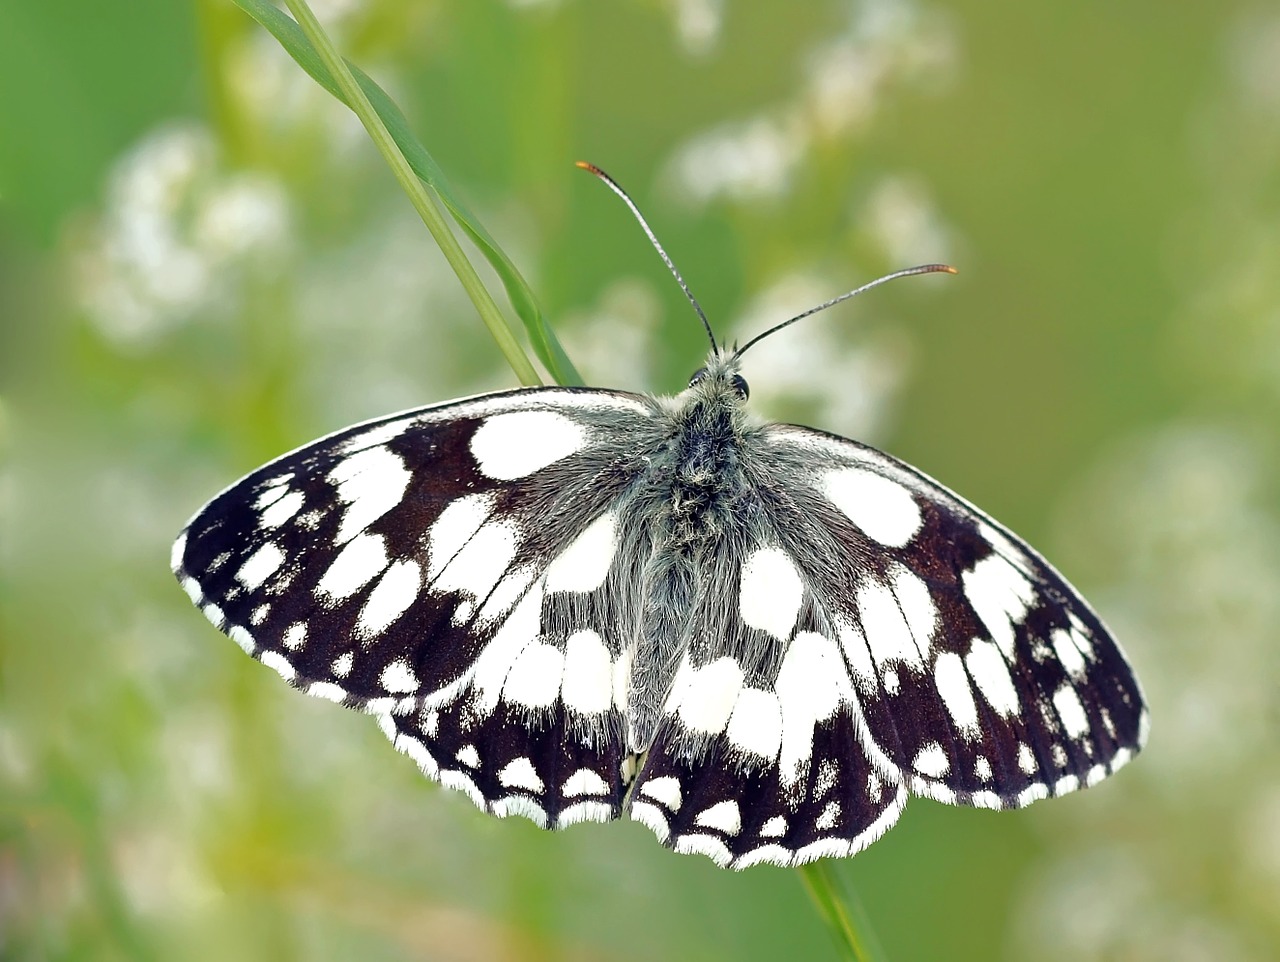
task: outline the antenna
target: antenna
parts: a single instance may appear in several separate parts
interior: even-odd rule
[[[720,349],[706,315],[671,259],[667,254],[636,205],[616,181],[600,168],[588,162],[578,161],[576,166],[591,173],[601,180],[616,194],[622,199],[639,223],[649,240],[672,274],[692,306],[703,325],[711,342],[713,351],[719,355]]]
[[[930,273],[940,273],[957,274],[956,269],[948,265],[935,263],[899,270],[886,275],[798,314],[756,336],[735,351],[734,357],[739,358],[751,347],[761,340],[794,323],[799,320],[835,305],[882,284],[902,277]]]

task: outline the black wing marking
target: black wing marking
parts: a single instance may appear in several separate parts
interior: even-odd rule
[[[629,394],[551,389],[493,395],[399,414],[344,430],[272,461],[219,495],[195,515],[174,546],[173,570],[190,597],[216,626],[299,689],[378,715],[384,731],[432,777],[463,791],[494,814],[522,814],[552,828],[578,820],[616,817],[623,793],[621,699],[614,696],[615,678],[627,678],[622,640],[629,637],[631,594],[618,585],[624,569],[609,510],[638,475],[653,422],[649,401]]]
[[[803,580],[833,623],[865,721],[864,744],[874,761],[898,771],[912,791],[946,802],[992,808],[1013,807],[1096,783],[1126,763],[1145,742],[1149,720],[1138,682],[1117,643],[1080,595],[1033,550],[986,515],[919,472],[879,452],[844,439],[800,427],[776,425],[762,431],[751,463],[757,470],[756,483],[783,546],[801,568]]]
[[[631,796],[630,815],[646,824],[664,844],[680,852],[705,854],[723,867],[739,869],[762,863],[791,867],[821,858],[854,855],[882,836],[897,820],[906,801],[906,788],[878,773],[859,741],[853,714],[847,706],[812,726],[806,736],[806,765],[790,770],[776,757],[768,759],[748,756],[725,734],[713,736],[697,750],[681,750],[690,743],[680,732],[662,732],[648,756]]]
[[[896,821],[907,798],[899,770],[870,755],[864,745],[862,712],[832,622],[803,584],[801,564],[780,547],[777,534],[750,525],[720,542],[714,562],[699,577],[701,588],[692,611],[690,644],[682,653],[662,709],[661,722],[630,797],[631,814],[649,826],[664,843],[678,851],[703,853],[723,866],[742,868],[755,864],[798,865],[821,857],[853,855],[880,837]]]

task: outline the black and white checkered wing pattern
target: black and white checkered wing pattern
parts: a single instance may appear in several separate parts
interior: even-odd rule
[[[635,616],[614,552],[612,505],[642,469],[642,441],[653,433],[650,401],[630,394],[555,389],[511,392],[412,411],[349,428],[285,455],[224,491],[195,515],[173,548],[172,567],[190,597],[216,626],[299,689],[376,714],[384,731],[430,775],[495,814],[523,814],[547,827],[617,817],[625,790],[620,773],[626,675],[622,643]]]
[[[919,472],[874,449],[806,428],[774,424],[761,432],[752,460],[780,542],[778,570],[797,571],[807,599],[827,618],[826,638],[837,643],[860,711],[862,741],[877,770],[906,784],[913,792],[945,802],[991,808],[1018,807],[1096,783],[1125,764],[1145,741],[1149,719],[1137,680],[1115,640],[1077,592],[1033,550],[981,512]],[[753,600],[764,610],[789,610],[794,601],[762,579]]]
[[[759,548],[734,575],[734,597],[765,591],[762,602],[786,601],[788,607],[748,608],[741,619],[736,611],[721,634],[700,633],[680,664],[665,706],[663,723],[635,787],[630,812],[675,851],[700,853],[736,870],[757,864],[799,865],[821,857],[855,855],[895,824],[907,800],[906,788],[895,771],[873,761],[862,742],[860,710],[840,648],[800,585],[795,569],[773,548]]]
[[[821,857],[854,855],[875,841],[897,821],[908,796],[898,770],[873,759],[863,744],[861,707],[833,624],[804,583],[803,562],[784,547],[785,538],[761,516],[758,490],[737,517],[754,519],[725,531],[690,612],[689,645],[681,652],[662,710],[662,719],[632,794],[630,812],[675,851],[704,853],[721,865],[738,869],[757,864],[798,865]]]

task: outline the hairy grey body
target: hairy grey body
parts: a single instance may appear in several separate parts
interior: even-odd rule
[[[625,517],[646,520],[647,530],[630,532],[646,541],[646,560],[639,579],[640,591],[627,718],[627,747],[638,755],[652,745],[669,691],[685,652],[696,647],[719,647],[721,639],[705,637],[707,599],[724,598],[717,573],[734,569],[725,560],[738,557],[754,537],[750,529],[760,518],[759,497],[743,465],[743,448],[759,429],[745,412],[746,386],[737,373],[738,363],[731,356],[713,354],[685,392],[663,402],[665,431],[622,512]]]

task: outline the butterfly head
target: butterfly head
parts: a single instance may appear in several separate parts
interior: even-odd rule
[[[706,363],[691,376],[686,393],[695,399],[705,403],[738,407],[744,406],[750,395],[749,385],[740,372],[739,358],[733,353],[715,350],[709,354]]]

